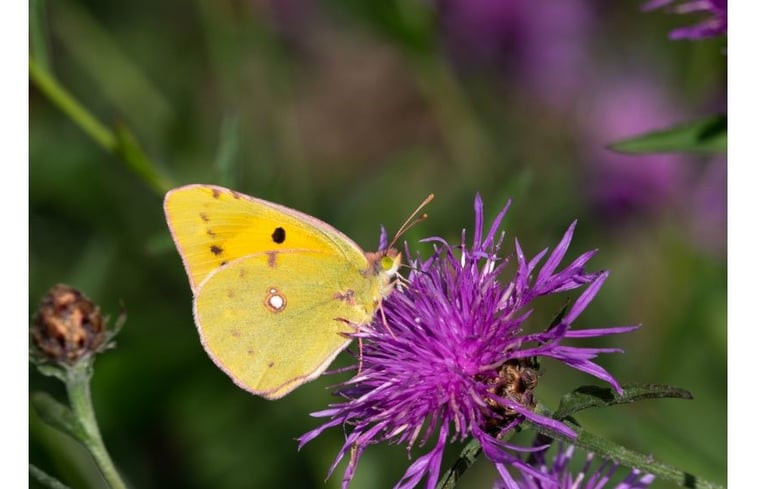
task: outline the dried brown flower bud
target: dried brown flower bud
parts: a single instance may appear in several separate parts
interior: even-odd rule
[[[59,363],[73,364],[83,356],[98,350],[107,338],[99,308],[79,291],[67,285],[59,284],[52,287],[48,293],[43,299],[34,321],[31,332],[34,343],[43,357]]]

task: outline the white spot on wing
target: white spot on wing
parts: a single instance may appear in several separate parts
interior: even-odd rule
[[[264,303],[265,307],[271,311],[275,313],[281,312],[285,309],[287,302],[286,297],[282,294],[279,291],[276,287],[269,287]]]

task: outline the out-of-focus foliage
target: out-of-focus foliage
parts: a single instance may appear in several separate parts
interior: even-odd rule
[[[668,152],[717,153],[724,153],[727,148],[727,117],[719,115],[680,125],[673,128],[656,131],[611,144],[611,148],[624,153],[638,154]]]
[[[693,155],[621,155],[606,149],[610,143],[722,111],[725,101],[724,39],[671,43],[666,36],[681,18],[641,12],[638,1],[561,0],[530,2],[470,0],[368,0],[364,1],[220,0],[129,2],[63,0],[32,3],[32,53],[74,97],[108,127],[126,127],[148,159],[175,183],[217,183],[321,217],[368,249],[375,248],[381,223],[393,231],[429,192],[437,194],[427,220],[406,235],[415,248],[427,252],[430,245],[416,245],[417,238],[438,234],[453,240],[464,226],[472,230],[472,198],[478,190],[492,210],[514,198],[504,226],[529,255],[558,240],[573,218],[579,218],[573,249],[600,248],[594,264],[613,273],[578,326],[595,327],[644,323],[638,332],[611,339],[627,353],[599,359],[621,382],[666,383],[691,390],[694,401],[663,400],[593,411],[577,418],[589,430],[719,483],[726,479],[725,158]],[[106,153],[34,87],[30,93],[30,313],[49,286],[63,281],[85,292],[106,311],[117,311],[122,299],[130,316],[114,350],[98,360],[91,388],[101,430],[114,460],[131,486],[142,488],[339,487],[338,478],[322,482],[342,440],[334,429],[298,452],[294,438],[317,425],[308,415],[333,401],[325,387],[344,377],[323,377],[272,403],[239,390],[205,355],[192,322],[190,287],[162,216],[162,197],[117,155]],[[46,426],[31,412],[30,461],[72,487],[103,487],[93,463],[76,443]],[[402,447],[377,447],[364,453],[352,488],[385,488],[395,483],[408,464]],[[546,361],[536,397],[554,410],[562,394],[591,379]],[[458,487],[483,487],[495,478],[487,463],[478,463]],[[58,386],[30,370],[31,388],[62,395]],[[548,324],[550,316],[532,318],[532,325]],[[560,310],[557,302],[540,310]]]

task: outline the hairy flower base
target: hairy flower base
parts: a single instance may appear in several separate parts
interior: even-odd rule
[[[435,254],[427,260],[415,259],[406,285],[386,299],[373,323],[352,335],[363,343],[358,375],[337,387],[337,394],[345,400],[312,416],[330,418],[325,424],[299,438],[300,447],[331,427],[343,425],[347,438],[328,475],[347,453],[351,454],[341,486],[348,487],[359,459],[368,445],[384,442],[407,445],[408,451],[414,446],[424,446],[437,436],[430,451],[413,461],[395,488],[414,488],[426,476],[426,487],[434,487],[438,479],[445,444],[473,436],[480,441],[484,454],[502,470],[510,465],[538,479],[551,480],[518,457],[518,453],[534,449],[507,444],[500,438],[526,419],[573,437],[573,431],[561,422],[535,414],[531,409],[536,373],[532,366],[536,357],[550,357],[610,383],[620,393],[620,386],[608,372],[592,361],[598,354],[621,351],[614,348],[587,348],[562,345],[563,340],[629,332],[638,326],[571,331],[572,324],[598,292],[609,272],[587,273],[583,267],[596,251],[585,252],[564,268],[557,271],[573,235],[575,221],[540,268],[539,264],[548,253],[546,249],[528,261],[516,239],[514,260],[498,256],[504,234],[494,241],[507,208],[501,211],[484,237],[482,199],[476,196],[474,238],[469,248],[463,233],[460,247],[454,248],[441,238],[429,238],[435,245]],[[567,291],[585,286],[585,290],[554,325],[535,333],[525,333],[522,326],[531,313],[530,304],[538,297]],[[509,280],[503,273],[513,260],[516,269]]]

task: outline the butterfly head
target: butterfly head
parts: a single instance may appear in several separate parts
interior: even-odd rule
[[[396,275],[401,264],[401,253],[393,248],[391,248],[373,253],[365,253],[370,264],[369,273],[379,277],[381,296],[386,297],[393,291],[393,282]]]
[[[411,227],[427,218],[425,213],[419,216],[420,210],[434,198],[433,194],[430,194],[408,218],[399,229],[390,243],[386,245],[386,233],[382,226],[380,245],[380,250],[374,253],[365,253],[370,265],[368,272],[379,278],[379,292],[383,298],[388,297],[394,289],[395,281],[395,277],[401,264],[401,253],[393,247],[400,237]]]

